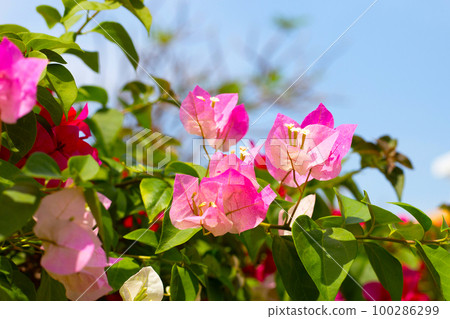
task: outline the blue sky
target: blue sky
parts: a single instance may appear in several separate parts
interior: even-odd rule
[[[322,101],[333,113],[337,124],[358,123],[357,133],[367,139],[374,139],[384,134],[388,134],[399,139],[399,150],[411,158],[416,169],[407,172],[403,201],[417,206],[427,211],[446,201],[450,203],[450,181],[438,179],[432,176],[430,167],[434,159],[450,150],[450,105],[448,96],[450,81],[450,19],[450,2],[437,0],[432,2],[413,0],[379,0],[364,17],[339,40],[309,72],[325,67],[314,87],[321,94],[311,102],[310,109],[292,109],[283,112],[299,121]],[[229,67],[237,72],[246,73],[246,65],[233,54],[237,42],[243,41],[254,29],[263,34],[271,34],[273,26],[272,21],[273,16],[305,16],[308,24],[302,30],[298,65],[300,70],[307,68],[373,1],[255,1],[216,1],[198,0],[170,1],[154,0],[146,2],[152,11],[154,25],[165,25],[176,7],[189,2],[190,10],[203,23],[193,24],[194,30],[213,24],[213,31],[208,34],[221,43]],[[100,76],[80,68],[75,59],[72,68],[78,84],[99,84],[108,87],[111,92],[135,76],[119,50],[94,35],[83,40],[82,46],[93,50],[100,46],[105,62]],[[40,1],[16,0],[2,3],[0,23],[19,23],[37,32],[46,32],[46,24],[34,10],[34,3],[44,3],[56,6],[60,1]],[[356,179],[360,185],[370,193],[372,202],[379,204],[396,200],[394,191],[378,172],[369,171]],[[124,10],[117,13],[102,13],[98,20],[113,18],[121,21],[131,33],[136,34],[136,47],[143,49],[146,40],[144,30]],[[257,137],[264,137],[278,110],[273,109],[261,118],[249,133]],[[193,45],[190,53],[194,56],[201,56],[197,46]],[[348,170],[358,162],[355,156],[348,163]],[[190,67],[195,66],[195,60],[186,60]],[[252,115],[251,122],[259,116],[258,111]],[[198,29],[198,34],[205,34],[204,30]],[[55,29],[54,34],[58,34],[62,31]],[[261,106],[261,112],[268,106]]]

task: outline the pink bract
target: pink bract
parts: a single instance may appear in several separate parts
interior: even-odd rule
[[[266,155],[266,162],[268,170],[274,178],[289,186],[296,187],[311,179],[328,180],[337,177],[341,170],[341,162],[344,156],[348,153],[356,126],[349,124],[333,128],[334,122],[332,114],[321,103],[316,110],[310,113],[300,125],[294,120],[282,114],[278,115],[265,143]]]
[[[48,60],[36,58],[24,58],[19,48],[8,39],[4,37],[0,44],[0,121],[11,124],[16,123],[18,119],[29,113],[36,104],[36,98],[37,84],[42,73],[48,64]]]
[[[216,236],[222,235],[228,232],[233,233],[238,233],[257,227],[265,218],[268,207],[277,195],[268,186],[259,193],[250,179],[234,169],[229,169],[223,173],[214,177],[205,178],[198,184],[198,178],[185,175],[176,175],[174,186],[174,195],[173,204],[170,211],[170,217],[174,226],[180,229],[194,228],[202,226]]]
[[[180,110],[180,118],[186,130],[191,134],[201,136],[208,141],[211,146],[216,149],[228,150],[230,146],[235,145],[247,133],[249,125],[249,120],[248,115],[243,104],[237,105],[238,98],[238,94],[220,94],[215,97],[211,97],[209,93],[198,86],[196,86],[194,90],[188,94],[182,103]]]

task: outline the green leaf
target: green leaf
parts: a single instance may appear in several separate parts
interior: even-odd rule
[[[250,229],[241,233],[239,237],[244,244],[247,249],[249,256],[253,262],[256,262],[260,250],[263,245],[266,241],[267,237],[267,233],[263,227],[255,227],[257,228]]]
[[[386,177],[391,184],[393,186],[399,200],[401,200],[405,181],[405,178],[404,173],[402,169],[396,166],[390,174],[386,173],[385,174]]]
[[[169,175],[173,174],[174,175],[178,173],[179,174],[183,174],[192,176],[197,177],[201,177],[201,176],[197,170],[191,164],[177,161],[173,161],[168,164],[165,168],[165,174]]]
[[[26,275],[19,271],[16,265],[5,257],[0,255],[0,300],[5,301],[32,301],[36,300],[36,293],[34,285],[31,281]]]
[[[425,231],[427,231],[431,228],[432,224],[432,220],[422,211],[417,208],[416,208],[411,205],[405,203],[395,202],[390,202],[390,204],[393,204],[398,206],[404,209],[410,213],[422,226]]]
[[[54,279],[42,268],[41,278],[41,282],[39,287],[37,291],[37,301],[67,301],[65,289],[63,285],[58,281]]]
[[[370,262],[380,282],[389,293],[393,301],[400,301],[402,297],[403,285],[403,275],[402,266],[400,262],[386,250],[382,247],[374,243],[367,242],[363,244]]]
[[[325,216],[316,220],[315,222],[322,228],[340,227],[343,226],[343,217],[341,216]]]
[[[189,270],[179,266],[175,264],[172,269],[171,275],[170,288],[170,297],[172,301],[195,301],[196,297],[199,290],[199,284],[198,280],[194,274]]]
[[[450,229],[450,228],[447,223],[444,216],[442,214],[442,223],[440,231],[442,232],[447,231]]]
[[[156,251],[156,254],[159,254],[179,245],[180,245],[186,242],[196,234],[201,228],[196,228],[181,230],[178,229],[172,225],[168,211],[166,211],[164,215],[163,223],[162,228],[162,232],[159,244]]]
[[[55,125],[59,125],[61,121],[64,111],[62,107],[56,100],[53,96],[51,92],[45,88],[41,86],[38,86],[37,91],[37,101],[49,112],[52,119]]]
[[[63,52],[65,53],[77,56],[79,58],[90,68],[95,72],[99,73],[99,56],[98,52],[81,51],[70,49]]]
[[[41,5],[36,8],[37,11],[45,20],[49,29],[52,29],[56,24],[60,22],[61,18],[61,16],[57,9],[47,5]]]
[[[121,5],[120,3],[114,2],[109,1],[104,3],[91,1],[81,0],[72,0],[72,3],[66,7],[66,11],[61,21],[66,21],[78,12],[81,11],[86,12],[89,10],[96,11],[111,10],[119,8]]]
[[[152,18],[151,14],[149,10],[144,4],[143,0],[119,0],[123,5],[126,8],[140,20],[145,27],[148,33],[150,32],[150,28],[152,23]]]
[[[49,61],[63,64],[67,64],[67,63],[62,56],[58,53],[54,51],[46,49],[41,49],[40,52],[42,52],[46,56]]]
[[[4,240],[27,224],[27,223],[32,217],[37,209],[40,202],[39,190],[35,186],[18,184],[3,191],[0,196],[0,241]]]
[[[100,103],[105,108],[108,102],[108,95],[105,89],[95,86],[83,86],[79,88],[77,97],[76,102],[80,102],[91,101]]]
[[[440,289],[443,296],[447,301],[450,300],[450,254],[447,250],[442,247],[435,245],[423,245],[417,242],[416,247],[420,255],[424,261],[430,273],[433,280],[437,285]]]
[[[153,221],[163,210],[167,208],[171,200],[172,194],[172,187],[166,182],[162,180],[154,178],[146,178],[141,181],[140,188],[141,194],[146,211],[148,215],[149,221]]]
[[[27,154],[34,144],[36,138],[37,130],[36,118],[34,113],[31,112],[26,115],[18,120],[16,124],[5,124],[6,130],[17,151],[11,153],[10,162],[14,164],[18,162],[21,158]]]
[[[382,208],[372,204],[371,203],[369,198],[367,192],[364,191],[364,198],[360,201],[368,206],[369,210],[373,215],[375,219],[375,223],[378,225],[382,225],[391,224],[402,222],[402,220],[394,214]]]
[[[74,177],[78,177],[82,181],[88,181],[92,179],[96,176],[100,169],[100,167],[96,160],[90,155],[86,155],[82,156],[74,156],[69,159],[68,163],[68,167],[70,174]]]
[[[27,160],[25,165],[22,170],[26,175],[38,178],[43,178],[47,180],[52,179],[61,179],[62,177],[60,169],[58,165],[53,158],[46,154],[41,152],[36,152],[31,155]]]
[[[100,109],[91,119],[92,125],[90,125],[93,132],[98,142],[103,148],[107,152],[111,146],[116,140],[122,127],[124,116],[121,112],[115,109]]]
[[[126,281],[140,270],[140,266],[132,259],[124,256],[121,260],[113,264],[107,271],[108,281],[111,287],[115,290],[119,290]]]
[[[15,166],[11,164],[10,163],[0,159],[0,190],[1,192],[4,188],[13,186],[14,184],[15,179],[23,174],[21,170]]]
[[[72,49],[82,51],[78,44],[72,41],[66,41],[60,38],[41,33],[24,32],[19,34],[26,46],[31,49],[38,51],[44,49],[52,50],[59,49]]]
[[[63,66],[59,64],[51,64],[47,66],[47,77],[53,89],[61,101],[62,106],[65,114],[66,118],[69,110],[72,106],[76,99],[78,94],[78,90],[74,79],[71,73]]]
[[[29,30],[24,27],[18,25],[10,24],[2,24],[4,25],[0,25],[0,33],[13,33],[15,34],[23,32],[29,32]]]
[[[393,231],[390,235],[390,237],[406,239],[407,240],[421,240],[424,236],[424,231],[423,227],[419,224],[408,224],[406,225],[399,225],[398,228]]]
[[[332,228],[322,229],[313,221],[308,216],[302,215],[297,218],[295,222],[292,230],[294,242],[299,257],[312,279],[315,283],[321,295],[324,300],[334,300],[338,292],[340,286],[346,277],[357,254],[357,241],[351,233],[341,228]]]
[[[313,281],[306,270],[298,256],[293,242],[285,237],[274,236],[274,239],[272,248],[273,256],[278,272],[280,275],[286,290],[292,300],[318,300],[319,292]]]
[[[141,228],[143,229],[138,229],[127,234],[123,236],[123,238],[128,240],[137,241],[143,244],[156,248],[158,245],[158,239],[155,232],[151,231],[150,230],[146,228]]]
[[[124,52],[128,59],[135,69],[137,69],[139,62],[139,57],[137,53],[131,38],[123,26],[118,23],[114,22],[110,22],[101,22],[98,26],[94,28],[91,32],[95,32],[101,34],[108,40],[118,45],[120,49]]]
[[[356,200],[352,199],[340,194],[336,189],[335,191],[338,199],[341,212],[346,224],[354,224],[358,223],[365,222],[371,219],[370,211],[366,205]]]
[[[100,202],[94,189],[90,188],[84,190],[84,194],[85,198],[90,210],[95,218],[99,232],[100,237],[102,240],[103,246],[107,255],[112,245],[113,238],[113,234],[114,230],[111,223],[108,222],[108,216],[110,218],[109,214]]]

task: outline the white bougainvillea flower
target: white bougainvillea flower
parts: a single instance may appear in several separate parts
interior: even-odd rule
[[[124,301],[161,301],[164,295],[164,291],[163,284],[158,274],[151,266],[148,266],[143,268],[137,273],[128,279],[119,290],[120,295]]]
[[[310,194],[302,199],[295,212],[294,212],[295,204],[290,210],[289,208],[288,214],[283,210],[280,211],[279,220],[279,224],[283,224],[286,219],[294,213],[293,217],[291,221],[289,226],[292,228],[296,219],[301,215],[306,215],[312,217],[314,209],[316,198],[316,194]],[[278,235],[283,236],[292,235],[291,231],[280,230]]]

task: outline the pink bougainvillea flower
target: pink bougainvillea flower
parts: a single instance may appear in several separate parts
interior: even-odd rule
[[[422,275],[421,271],[413,270],[403,265],[403,284],[402,301],[428,301],[430,300],[429,296],[424,293],[420,292],[418,285]],[[389,292],[383,287],[381,283],[376,281],[367,283],[363,287],[363,296],[366,300],[373,301],[392,301]],[[423,270],[423,263],[422,265],[422,272]]]
[[[67,298],[74,300],[95,300],[112,290],[108,283],[103,269],[115,260],[108,260],[97,236],[97,229],[93,230],[96,224],[93,215],[86,206],[82,190],[77,188],[68,188],[54,193],[45,197],[42,201],[34,217],[36,221],[34,232],[43,242],[44,255],[41,260],[41,264],[46,270],[50,276],[59,281],[65,286]],[[108,208],[111,201],[99,193],[99,200]],[[82,294],[89,288],[86,294]]]
[[[255,163],[255,158],[258,154],[260,147],[254,148],[248,150],[244,147],[240,147],[241,154],[239,158],[236,154],[224,154],[219,151],[212,155],[209,166],[209,173],[210,177],[214,177],[219,175],[231,168],[232,168],[239,172],[246,177],[251,180],[255,188],[259,189],[259,185],[256,179],[254,161]]]
[[[228,169],[227,171],[217,176],[203,179],[199,185],[198,178],[190,176],[177,174],[175,179],[173,204],[169,213],[173,225],[180,229],[194,228],[202,226],[216,236],[222,235],[228,232],[233,233],[239,233],[257,226],[264,220],[270,203],[275,199],[276,195],[268,186],[259,193],[250,179],[234,169]]]
[[[305,215],[311,217],[313,215],[316,198],[316,194],[311,194],[303,198],[302,198],[297,208],[295,209],[295,206],[291,207],[287,213],[283,210],[280,211],[279,216],[279,224],[282,225],[286,221],[294,214],[289,225],[292,228],[296,219],[301,215]],[[280,230],[279,231],[280,236],[287,235],[292,235],[292,231]]]
[[[6,38],[3,38],[0,44],[0,121],[11,124],[16,123],[18,119],[29,113],[33,108],[36,103],[36,98],[37,84],[42,73],[48,64],[48,60],[36,58],[24,58],[19,48]]]
[[[182,103],[180,110],[180,118],[186,130],[191,134],[201,136],[208,141],[213,148],[228,151],[229,147],[236,144],[247,133],[249,125],[249,120],[248,115],[243,104],[237,105],[238,98],[238,94],[221,94],[211,98],[209,93],[198,86],[196,86],[194,90],[188,94]]]
[[[331,114],[321,103],[318,108],[307,116],[301,125],[292,119],[282,114],[278,115],[265,143],[266,153],[266,162],[268,170],[273,177],[289,186],[295,187],[311,179],[328,180],[337,177],[341,170],[341,161],[350,149],[352,138],[356,125],[342,125],[333,129],[334,121]]]

